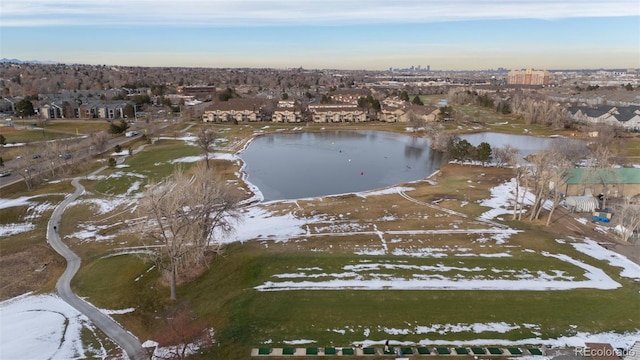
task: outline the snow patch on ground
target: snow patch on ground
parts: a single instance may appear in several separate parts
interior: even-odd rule
[[[607,261],[611,266],[623,268],[619,276],[635,279],[640,279],[640,265],[633,262],[624,256],[604,248],[594,241],[589,239],[585,239],[584,242],[578,243],[570,243],[575,249],[596,259]]]
[[[84,358],[87,352],[93,352],[94,357],[106,359],[105,348],[89,350],[83,346],[81,338],[81,329],[86,328],[93,329],[87,318],[82,315],[56,295],[36,295],[26,294],[0,303],[0,359],[58,359],[62,360]]]
[[[428,326],[415,326],[415,333],[418,334],[437,333],[443,335],[447,333],[454,333],[471,332],[476,333],[489,332],[506,333],[521,328],[521,325],[512,324],[508,324],[504,322],[497,323],[485,323],[463,324],[439,324]]]
[[[415,190],[415,188],[409,187],[391,187],[389,188],[381,189],[379,190],[367,191],[355,193],[356,195],[360,197],[365,198],[372,196],[376,196],[392,194],[396,194],[402,192],[410,191]]]
[[[516,180],[512,179],[508,182],[506,182],[490,189],[491,194],[491,198],[483,200],[480,205],[491,208],[492,209],[481,214],[480,218],[487,220],[493,220],[499,216],[513,213],[513,207],[515,203],[515,198]],[[525,205],[531,205],[535,199],[535,196],[531,193],[527,191],[525,194]],[[520,188],[518,196],[519,198],[523,195],[521,193],[527,189]]]
[[[515,269],[494,269],[492,276],[482,275],[486,269],[477,267],[470,268],[462,266],[451,267],[440,264],[433,266],[420,266],[396,262],[373,263],[367,262],[342,266],[343,272],[334,272],[330,273],[302,271],[295,273],[274,274],[275,281],[268,281],[253,288],[259,291],[324,290],[486,290],[531,291],[567,290],[582,288],[605,289],[614,289],[621,286],[600,269],[562,254],[554,254],[542,252],[543,256],[552,257],[583,269],[586,280],[575,280],[571,277],[565,276],[563,271],[550,269],[552,275],[542,271],[533,272],[522,269],[514,276]],[[399,277],[383,271],[411,271],[411,276]],[[382,254],[387,253],[382,249],[372,251]],[[316,281],[319,277],[323,280]]]
[[[117,208],[121,206],[126,206],[131,204],[136,200],[129,198],[113,197],[115,198],[104,199],[98,198],[94,198],[78,200],[73,204],[89,204],[100,215],[106,214],[113,211]]]
[[[314,340],[301,339],[299,340],[284,340],[283,343],[291,345],[294,345],[309,344],[317,342]]]
[[[28,201],[39,196],[41,195],[38,195],[34,196],[24,196],[12,199],[1,199],[0,197],[0,209],[4,209],[13,207],[22,206],[26,206],[32,204],[32,202]]]
[[[77,225],[82,229],[80,230],[65,236],[65,238],[74,238],[79,239],[82,241],[104,241],[113,239],[116,235],[101,235],[98,233],[102,230],[107,229],[111,225],[98,226],[98,225],[82,223]]]
[[[225,237],[218,233],[216,239],[221,239],[224,243],[229,243],[237,241],[264,240],[287,241],[292,237],[297,237],[306,234],[304,226],[310,220],[297,218],[294,214],[288,213],[281,215],[277,215],[266,209],[260,206],[255,206],[244,209],[235,232],[235,234]]]
[[[0,237],[5,237],[31,231],[35,229],[35,225],[31,223],[25,223],[16,223],[4,224],[0,225]]]

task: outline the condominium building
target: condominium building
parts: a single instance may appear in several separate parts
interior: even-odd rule
[[[549,83],[549,72],[546,70],[535,70],[531,68],[527,68],[526,70],[511,70],[508,74],[507,83],[511,85],[545,85]]]

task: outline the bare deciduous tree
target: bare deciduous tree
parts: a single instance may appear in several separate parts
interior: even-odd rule
[[[413,132],[418,132],[424,130],[426,124],[426,120],[423,117],[411,110],[409,110],[408,115],[409,121],[413,129]]]
[[[206,168],[209,169],[209,152],[214,144],[216,139],[216,133],[211,129],[203,127],[200,130],[197,136],[196,142],[202,151],[205,159]]]
[[[503,167],[506,165],[513,166],[518,163],[518,159],[519,153],[517,149],[513,146],[508,144],[503,147],[494,148],[494,159],[498,167]]]
[[[190,309],[184,306],[177,309],[166,319],[167,327],[158,332],[155,336],[159,345],[167,349],[166,359],[184,359],[189,357],[190,353],[191,344],[195,343],[200,346],[208,346],[213,343],[213,339],[205,321],[197,319]]]
[[[514,203],[513,218],[514,220],[521,215],[525,199],[524,195],[527,191],[526,187],[528,184],[528,168],[521,163],[521,157],[518,149],[511,145],[508,144],[503,147],[494,149],[494,157],[499,167],[509,166],[513,169],[515,178],[514,177],[515,184]],[[522,182],[525,181],[524,190],[523,188]],[[520,196],[521,188],[523,196]]]
[[[102,131],[100,132],[95,132],[90,134],[91,142],[91,146],[93,146],[93,150],[97,154],[101,154],[105,151],[110,137],[106,132]]]
[[[636,198],[635,202],[631,197],[624,197],[623,201],[615,207],[615,215],[614,217],[618,235],[622,241],[629,241],[633,234],[637,232],[640,228],[640,203]]]
[[[570,174],[570,170],[574,167],[573,163],[560,152],[554,152],[555,154],[549,170],[550,174],[549,183],[550,196],[552,200],[547,219],[546,224],[549,227],[554,212],[562,199],[562,194],[558,186],[566,182]]]
[[[28,190],[32,189],[37,185],[39,181],[39,177],[37,174],[37,169],[35,168],[36,160],[32,159],[32,154],[25,148],[16,159],[15,166],[17,174],[22,177]]]
[[[614,157],[608,146],[602,144],[598,144],[593,149],[591,155],[591,160],[582,180],[585,184],[598,184],[601,186],[602,200],[601,207],[605,209],[609,191],[609,185],[617,181],[616,177],[616,173],[613,167],[614,163]]]
[[[228,234],[233,229],[238,213],[238,200],[232,188],[225,182],[219,179],[203,166],[197,165],[192,174],[187,174],[180,168],[176,169],[172,175],[163,181],[150,184],[140,202],[139,211],[149,220],[141,226],[144,237],[153,240],[156,247],[152,248],[155,252],[154,260],[159,267],[169,274],[170,298],[175,301],[178,272],[182,270],[199,265],[207,265],[206,254],[211,251],[218,252],[220,243],[216,236]]]

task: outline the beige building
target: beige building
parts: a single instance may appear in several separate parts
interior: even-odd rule
[[[438,116],[439,111],[436,107],[416,105],[405,101],[400,100],[397,98],[390,98],[382,101],[381,105],[381,109],[379,117],[379,121],[390,122],[410,122],[412,116],[416,116],[427,122],[436,121]]]
[[[320,123],[358,122],[364,122],[368,121],[366,110],[358,107],[352,104],[313,104],[308,107],[312,116],[313,122]]]
[[[287,123],[300,122],[302,118],[302,112],[300,107],[298,103],[294,100],[280,100],[272,116],[272,122],[278,122]]]
[[[265,103],[255,99],[231,99],[228,101],[220,101],[213,104],[203,113],[203,122],[233,122],[234,120],[238,122],[253,122],[262,120],[261,111]]]
[[[507,83],[511,85],[544,85],[549,84],[549,72],[546,70],[533,70],[532,68],[528,68],[524,70],[513,70],[509,71],[507,79]]]
[[[369,96],[371,93],[368,89],[352,88],[347,88],[345,89],[339,89],[329,94],[330,97],[333,102],[357,105],[360,98]]]

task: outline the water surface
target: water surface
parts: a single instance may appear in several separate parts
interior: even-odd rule
[[[398,134],[374,131],[328,131],[318,133],[272,134],[255,138],[240,155],[244,162],[248,181],[259,188],[266,201],[285,199],[292,199],[355,192],[385,187],[400,183],[422,179],[437,170],[442,160],[442,154],[430,151],[428,139]]]
[[[327,131],[319,133],[273,134],[261,136],[253,140],[239,155],[244,162],[248,181],[259,189],[266,201],[322,196],[363,191],[386,187],[401,183],[423,179],[437,170],[443,161],[442,153],[431,151],[429,139],[409,135],[375,131]],[[525,156],[550,146],[557,139],[553,139],[495,133],[479,133],[459,136],[476,146],[482,142],[488,142],[492,148],[503,147],[510,144],[520,150],[521,155]]]

